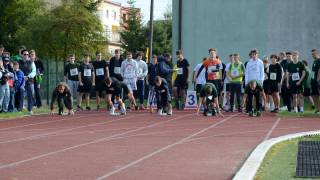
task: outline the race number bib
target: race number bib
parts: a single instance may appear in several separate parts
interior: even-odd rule
[[[177,74],[180,75],[184,74],[183,73],[183,68],[178,68]]]
[[[70,74],[71,76],[75,76],[78,75],[78,69],[76,68],[72,68],[74,69],[70,69]]]
[[[217,69],[216,65],[212,66],[211,66],[208,68],[209,72],[216,72],[217,70]]]
[[[97,76],[101,76],[104,75],[104,71],[103,68],[100,68],[96,69],[96,74]]]
[[[276,80],[277,78],[277,74],[275,73],[270,73],[270,80]]]
[[[232,76],[236,77],[239,76],[239,71],[237,70],[233,70],[232,72]]]
[[[297,81],[300,80],[300,76],[299,73],[293,73],[292,75],[292,79],[293,81]]]
[[[91,75],[91,69],[84,69],[84,76],[86,77],[90,77]]]
[[[114,73],[116,74],[120,74],[120,70],[121,72],[120,67],[114,67]]]

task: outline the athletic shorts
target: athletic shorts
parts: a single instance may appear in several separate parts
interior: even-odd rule
[[[95,91],[99,92],[100,93],[106,91],[105,84],[104,82],[96,82],[95,87]]]
[[[202,84],[196,84],[196,89],[195,89],[197,94],[200,94],[202,86]]]
[[[280,88],[278,82],[276,81],[269,81],[269,88],[268,92],[271,93],[268,95],[272,95],[272,93],[275,93],[280,92]]]
[[[264,80],[263,83],[263,89],[265,93],[266,94],[270,95],[271,93],[269,86],[270,88],[270,81],[268,80]]]
[[[187,82],[186,81],[176,80],[174,82],[174,87],[176,87],[182,89],[188,89],[189,86]]]
[[[304,88],[303,96],[306,97],[311,96],[311,88]]]
[[[83,86],[80,86],[79,84],[78,88],[78,92],[83,93],[90,93],[92,88],[92,84],[90,83],[91,84],[87,83],[84,83]]]
[[[124,78],[123,83],[125,83],[130,91],[134,91],[137,90],[137,85],[136,81],[138,81],[134,78],[130,79],[125,79]]]
[[[289,87],[291,94],[302,94],[303,92],[303,87],[301,83],[298,87],[296,84],[296,82],[290,82],[289,85]]]
[[[320,87],[316,81],[317,80],[312,79],[311,84],[311,92],[312,90],[311,94],[315,96],[320,95]]]

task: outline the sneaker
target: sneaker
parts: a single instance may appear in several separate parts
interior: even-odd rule
[[[167,115],[172,115],[172,109],[170,109],[169,111],[168,109]]]
[[[78,106],[77,107],[77,111],[82,111],[84,109],[82,107]]]
[[[115,113],[115,109],[113,105],[110,109],[110,112],[109,110],[110,115],[116,114]]]
[[[280,108],[280,111],[288,111],[288,110],[287,106],[284,106]]]
[[[134,107],[135,110],[139,110],[139,108],[136,104]]]
[[[234,112],[233,108],[231,108],[226,111],[227,112]]]
[[[273,108],[275,109],[269,112],[274,113],[278,113],[279,111],[279,109],[277,108]]]
[[[33,115],[33,111],[29,111],[28,113],[31,117]]]
[[[242,111],[242,109],[240,108],[238,108],[238,112],[241,113]]]
[[[261,115],[261,111],[257,111],[256,114],[257,117],[260,117]]]
[[[251,110],[249,113],[250,118],[251,117],[253,117],[253,112]]]
[[[140,105],[139,109],[141,110],[145,110],[145,107],[142,105]]]
[[[92,108],[88,106],[87,105],[86,110],[90,111],[91,109]]]
[[[163,111],[162,109],[159,109],[157,112],[158,115],[162,115]]]
[[[121,108],[120,112],[121,110],[120,114],[122,115],[126,115],[126,109],[125,108]]]

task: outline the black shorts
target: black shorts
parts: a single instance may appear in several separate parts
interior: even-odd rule
[[[311,95],[311,88],[304,88],[303,96],[306,97],[312,96]]]
[[[231,83],[227,83],[226,86],[226,92],[231,92]]]
[[[197,94],[200,94],[202,86],[202,84],[196,84],[196,89],[195,89]]]
[[[316,96],[320,95],[320,87],[316,81],[317,80],[312,79],[311,84],[311,92],[312,90],[311,94],[314,96]]]
[[[290,82],[289,85],[289,87],[291,94],[302,94],[303,92],[303,87],[301,83],[298,87],[296,84],[296,82]]]
[[[92,88],[92,84],[90,83],[84,83],[83,86],[80,86],[79,84],[78,88],[78,92],[83,93],[91,93]]]
[[[174,82],[174,87],[176,87],[182,89],[188,89],[188,87],[189,87],[187,82],[186,81],[176,80]]]
[[[95,87],[95,91],[101,93],[105,91],[106,91],[105,83],[103,82],[98,82],[100,81],[96,82]]]
[[[280,89],[279,85],[277,81],[269,81],[269,88],[268,92],[271,93],[268,95],[272,95],[272,93],[276,93],[280,91]]]
[[[270,87],[270,81],[268,80],[264,80],[263,83],[263,89],[265,93],[266,94],[270,95],[271,94]]]

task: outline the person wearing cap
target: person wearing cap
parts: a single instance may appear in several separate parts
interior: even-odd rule
[[[39,108],[43,105],[42,104],[40,93],[41,86],[39,85],[42,83],[42,79],[44,71],[44,67],[43,64],[40,59],[37,58],[35,50],[30,50],[30,59],[35,63],[36,69],[36,75],[34,81],[34,86],[35,102],[35,106]]]
[[[33,110],[34,102],[33,92],[34,90],[34,79],[36,75],[36,68],[35,63],[30,60],[29,51],[27,50],[22,50],[21,54],[23,55],[23,60],[21,61],[19,61],[21,70],[22,70],[25,76],[25,80],[26,82],[25,87],[27,94],[27,99],[28,101],[27,108],[29,115],[33,115],[32,108]]]
[[[79,68],[79,72],[78,76],[79,82],[78,93],[79,91],[78,105],[77,110],[79,111],[84,109],[81,106],[83,94],[85,96],[86,106],[86,110],[91,110],[90,103],[90,93],[92,89],[92,86],[95,86],[95,74],[94,69],[91,63],[90,62],[90,58],[89,54],[85,53],[84,53],[83,57],[83,61],[80,66]]]
[[[69,62],[65,65],[64,72],[64,81],[68,84],[68,88],[69,86],[73,98],[73,102],[76,101],[79,103],[78,100],[78,94],[77,90],[79,85],[79,76],[78,78],[79,72],[79,63],[78,65],[75,61],[75,54],[69,54],[67,62]]]
[[[100,102],[105,92],[104,85],[104,79],[107,77],[109,77],[109,72],[107,64],[108,63],[104,60],[102,60],[102,53],[99,51],[97,51],[96,54],[96,59],[97,60],[93,61],[93,65],[95,72],[95,81],[96,87],[95,85],[96,98],[97,110],[101,109],[100,108]]]

